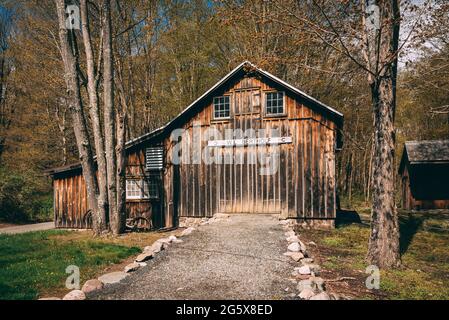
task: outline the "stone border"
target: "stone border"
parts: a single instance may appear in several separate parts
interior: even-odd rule
[[[101,290],[108,285],[118,283],[127,277],[131,273],[136,271],[142,267],[147,266],[146,260],[147,261],[154,258],[160,252],[168,249],[170,245],[183,242],[183,240],[178,238],[186,237],[196,230],[198,227],[222,221],[227,219],[231,216],[228,214],[217,214],[210,218],[184,218],[181,226],[186,227],[186,229],[182,230],[177,236],[173,235],[163,238],[157,240],[149,246],[146,246],[140,254],[135,258],[133,263],[128,264],[123,271],[118,271],[105,274],[95,279],[86,280],[81,290],[72,290],[63,297],[62,300],[86,300],[86,294]],[[47,297],[41,298],[38,300],[61,300],[61,298],[55,297]]]
[[[327,294],[325,286],[325,281],[321,278],[317,276],[320,274],[321,267],[317,264],[314,263],[314,259],[312,258],[307,250],[307,246],[300,240],[299,235],[295,233],[294,226],[299,225],[296,221],[290,220],[281,220],[279,223],[285,231],[285,236],[288,243],[287,251],[283,255],[290,257],[295,263],[299,263],[299,266],[295,267],[292,273],[292,276],[300,281],[296,281],[299,294],[296,296],[303,300],[340,300],[339,296],[332,294]]]

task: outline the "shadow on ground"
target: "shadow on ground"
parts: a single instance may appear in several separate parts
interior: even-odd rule
[[[357,211],[351,210],[338,210],[336,214],[336,227],[342,227],[353,224],[353,223],[358,224],[362,224],[362,221]]]

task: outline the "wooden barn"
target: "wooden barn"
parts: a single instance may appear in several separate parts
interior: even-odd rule
[[[178,226],[180,219],[210,217],[217,213],[277,213],[283,218],[297,219],[312,224],[316,222],[333,227],[336,215],[336,181],[335,156],[342,143],[340,134],[343,123],[342,114],[269,73],[260,69],[248,62],[244,62],[234,69],[166,125],[127,143],[127,213],[129,217],[142,216],[152,219],[154,227],[158,228]],[[54,210],[56,226],[62,228],[85,228],[90,226],[82,219],[87,211],[86,193],[80,164],[49,170],[54,182]]]
[[[402,156],[399,171],[402,181],[402,208],[409,210],[448,209],[449,209],[449,140],[438,140],[436,141],[414,141],[406,142]]]

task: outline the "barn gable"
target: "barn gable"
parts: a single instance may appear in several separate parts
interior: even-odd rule
[[[169,134],[172,130],[181,126],[204,108],[210,102],[213,97],[218,95],[235,86],[238,82],[242,83],[241,88],[245,87],[245,78],[255,78],[259,79],[266,84],[274,88],[278,88],[286,91],[297,99],[301,104],[310,108],[323,115],[327,118],[335,122],[338,128],[342,129],[344,117],[342,113],[314,98],[289,84],[268,72],[257,67],[249,61],[245,61],[236,67],[202,95],[198,99],[193,102],[167,124],[149,133],[143,135],[128,142],[126,146],[130,148],[143,142],[157,138],[164,134]],[[338,131],[337,147],[342,148],[342,141],[341,132]]]

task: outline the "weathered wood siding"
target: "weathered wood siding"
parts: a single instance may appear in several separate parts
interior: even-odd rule
[[[83,219],[88,210],[86,189],[84,179],[80,169],[77,172],[54,177],[54,211],[56,227],[61,228],[91,228],[92,226],[86,223],[86,219]],[[165,220],[163,216],[163,198],[156,200],[127,200],[126,205],[127,217],[133,217],[142,216],[152,220],[153,226],[157,228],[165,227]],[[128,153],[127,158],[126,174],[127,178],[141,178],[145,176],[145,146]],[[160,196],[163,196],[163,187],[161,182]],[[162,172],[160,178],[162,182]]]
[[[80,173],[75,175],[66,177],[59,179],[55,179],[53,183],[54,189],[54,212],[55,216],[54,219],[56,227],[61,228],[90,228],[91,226],[87,224],[82,220],[88,209],[87,204],[87,195],[84,180]]]
[[[194,158],[197,152],[207,147],[207,133],[209,128],[216,129],[224,135],[225,129],[279,129],[281,137],[292,136],[293,143],[280,145],[280,159],[279,170],[273,175],[259,175],[260,163],[249,164],[246,157],[254,151],[255,147],[215,147],[209,152],[216,152],[222,156],[238,158],[244,156],[245,162],[237,164],[207,164],[202,161],[198,164],[181,163],[179,170],[179,215],[183,217],[208,217],[218,212],[253,213],[281,213],[283,217],[331,219],[335,218],[335,158],[336,124],[304,105],[286,92],[286,116],[267,117],[263,114],[265,93],[279,89],[256,78],[245,78],[232,84],[219,95],[231,95],[231,120],[213,120],[213,103],[211,99],[204,109],[183,125],[186,132],[182,138],[182,156]],[[169,168],[165,182],[167,197],[173,197],[173,168]],[[201,149],[197,147],[199,142],[192,142],[194,129],[201,132]],[[172,213],[173,201],[168,199],[167,205]],[[166,148],[170,150],[173,143],[166,140]],[[267,145],[263,147],[268,151],[276,147]]]

